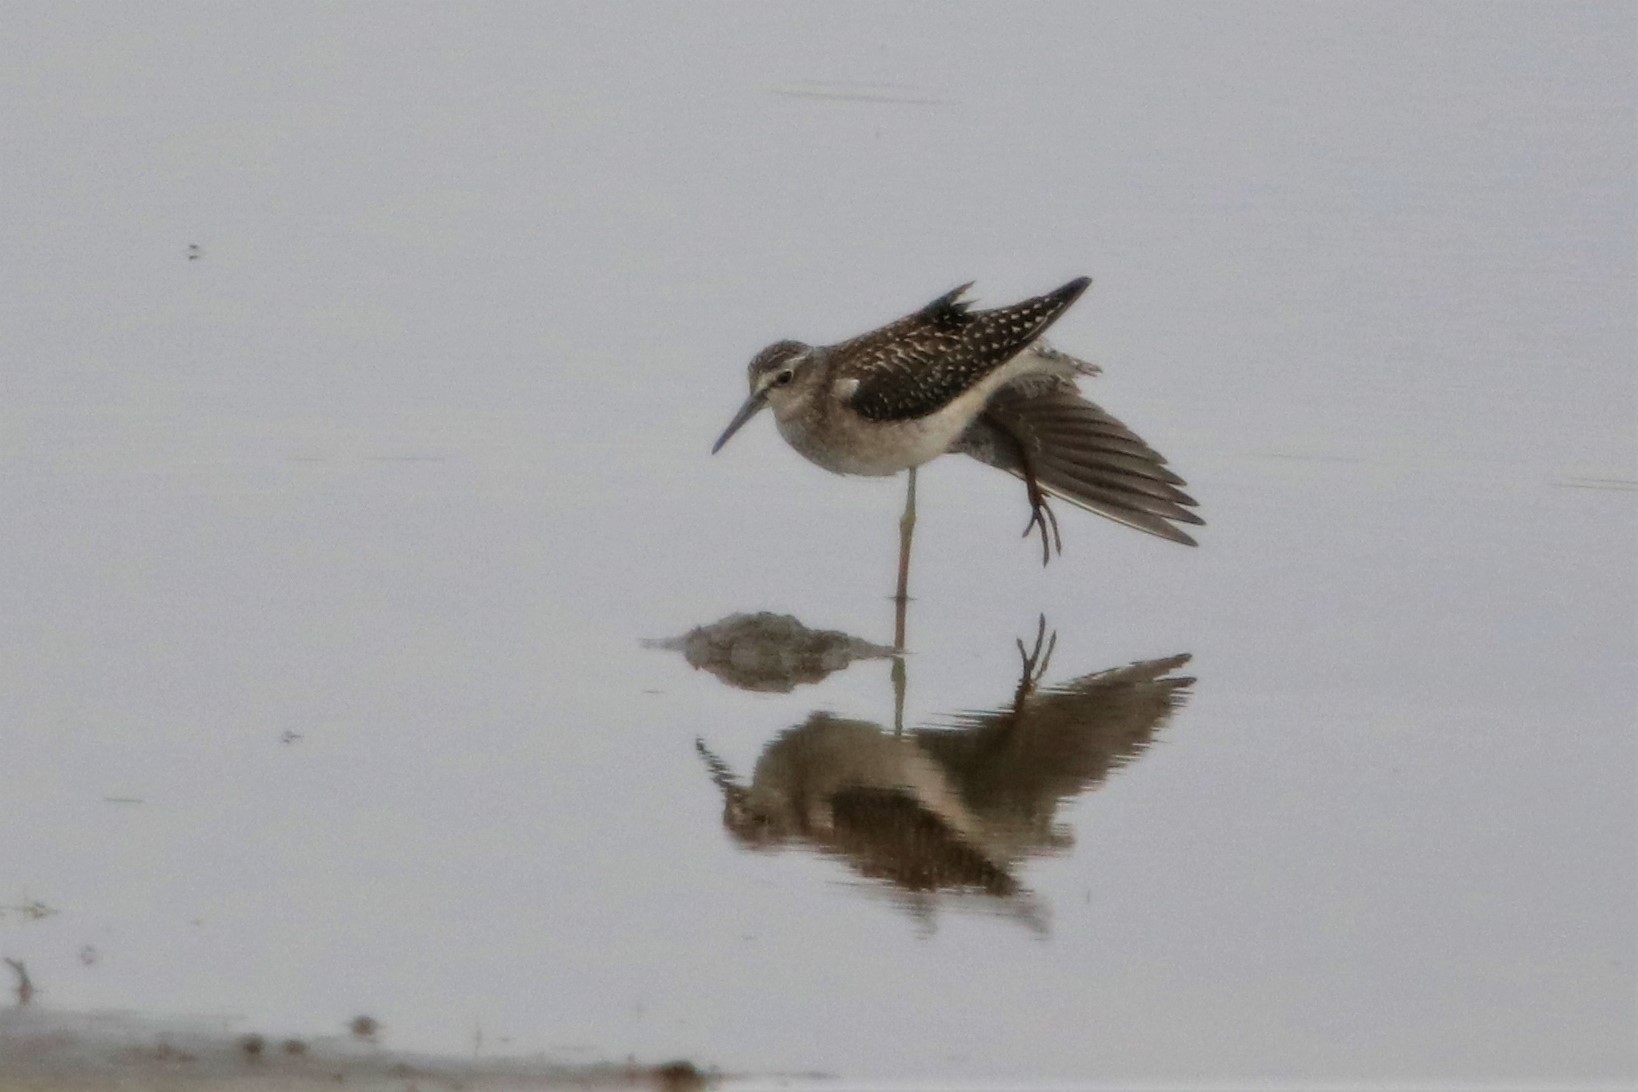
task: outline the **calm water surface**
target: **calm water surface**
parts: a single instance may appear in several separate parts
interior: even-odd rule
[[[1638,647],[1633,10],[1629,7],[1278,6],[871,9],[847,20],[799,7],[676,9],[151,9],[14,9],[6,19],[0,273],[0,955],[23,961],[50,1009],[222,1014],[266,1034],[334,1032],[365,1011],[398,1048],[588,1060],[686,1057],[738,1073],[835,1073],[857,1081],[1618,1083],[1635,1079]],[[901,482],[836,479],[803,462],[759,419],[714,459],[705,452],[743,395],[743,363],[775,337],[835,341],[895,317],[969,278],[987,304],[1022,298],[1085,272],[1096,282],[1053,337],[1106,368],[1085,390],[1171,458],[1210,522],[1191,551],[1062,507],[1065,554],[1043,571],[1018,483],[967,459],[924,471],[901,699],[889,657],[748,690],[649,642],[751,611],[888,644]]]

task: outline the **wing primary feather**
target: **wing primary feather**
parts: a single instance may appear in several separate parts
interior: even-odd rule
[[[1201,525],[1205,522],[1191,509],[1197,502],[1180,488],[1185,481],[1165,468],[1164,459],[1121,422],[1081,397],[1071,381],[1044,390],[1011,385],[998,394],[955,448],[1024,479],[1025,475],[1017,444],[1028,449],[1039,485],[1050,495],[1140,530],[1192,546],[1195,540],[1175,524]]]

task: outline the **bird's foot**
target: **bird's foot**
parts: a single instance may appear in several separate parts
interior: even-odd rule
[[[1048,564],[1054,550],[1061,556],[1062,552],[1061,534],[1055,514],[1048,504],[1045,495],[1038,489],[1032,489],[1030,499],[1032,514],[1023,532],[1023,537],[1028,537],[1032,531],[1038,529],[1041,537],[1043,552],[1043,566]]]

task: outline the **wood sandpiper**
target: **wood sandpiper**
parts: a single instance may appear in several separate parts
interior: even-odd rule
[[[826,347],[782,339],[758,353],[748,367],[750,393],[712,449],[714,454],[761,408],[771,407],[783,439],[809,460],[835,473],[880,476],[910,471],[906,511],[901,526],[900,599],[904,596],[917,467],[944,453],[960,452],[1022,478],[1032,510],[1024,533],[1039,529],[1045,564],[1062,540],[1047,495],[1186,546],[1195,541],[1175,524],[1202,524],[1181,479],[1166,468],[1164,458],[1116,419],[1080,396],[1075,380],[1100,369],[1050,347],[1041,336],[1087,289],[1090,278],[1080,277],[1047,294],[991,310],[973,310],[962,297],[970,283],[945,294],[914,313],[859,337]]]

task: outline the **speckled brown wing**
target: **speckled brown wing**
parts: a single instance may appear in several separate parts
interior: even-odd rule
[[[1091,281],[1083,276],[1052,292],[1008,307],[976,312],[959,298],[968,285],[950,292],[916,313],[880,329],[836,346],[835,377],[859,382],[849,402],[862,417],[877,421],[909,420],[933,414],[1023,350],[1038,337],[1084,292]]]
[[[1081,396],[1072,381],[1023,377],[998,391],[952,449],[1024,478],[1020,444],[1030,459],[1038,482],[1049,494],[1137,529],[1190,546],[1196,541],[1174,524],[1202,525],[1204,521],[1191,510],[1197,502],[1179,488],[1186,483],[1166,467],[1166,460],[1118,420]]]

